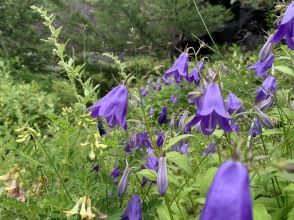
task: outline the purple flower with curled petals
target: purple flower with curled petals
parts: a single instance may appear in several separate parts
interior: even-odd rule
[[[174,76],[175,81],[176,83],[180,83],[182,80],[182,79],[187,77],[188,73],[188,68],[189,58],[188,53],[184,52],[183,52],[174,63],[172,67],[167,71],[163,77],[164,79],[168,78],[172,76]]]
[[[163,106],[160,114],[158,118],[158,123],[162,125],[162,124],[166,123],[167,119],[167,107]]]
[[[281,22],[278,27],[278,29],[274,35],[273,39],[271,41],[272,43],[276,43],[281,41],[284,38],[288,46],[291,50],[294,50],[294,1],[292,1],[292,2],[287,8]]]
[[[259,60],[254,64],[248,67],[248,70],[255,70],[256,76],[261,77],[266,77],[266,75],[267,71],[271,68],[275,58],[273,54],[270,54],[265,60],[261,61]]]
[[[177,96],[176,95],[172,95],[170,98],[170,101],[174,104],[178,103],[177,102]]]
[[[115,167],[110,174],[110,176],[114,179],[116,179],[120,174],[120,168],[119,167]]]
[[[268,99],[268,98],[272,96],[273,93],[277,90],[277,86],[276,79],[274,77],[270,76],[268,76],[264,81],[262,84],[256,91],[255,103],[259,103],[263,101]]]
[[[148,90],[145,88],[141,88],[140,91],[142,97],[144,97],[148,94]]]
[[[236,95],[231,92],[230,92],[228,96],[227,97],[226,104],[226,108],[228,112],[230,115],[234,114],[238,114],[244,111],[244,108],[240,100]]]
[[[216,83],[211,83],[206,86],[204,94],[200,101],[199,105],[199,109],[194,117],[186,126],[186,130],[187,132],[191,131],[191,127],[195,125],[200,122],[201,131],[205,135],[209,135],[215,131],[217,123],[225,132],[231,132],[232,130],[229,121],[230,121],[230,117],[225,108],[224,102],[219,87]]]
[[[91,110],[91,116],[95,118],[102,117],[106,119],[108,126],[112,128],[116,125],[119,125],[127,131],[126,117],[128,105],[128,88],[123,85],[118,85],[118,86],[114,88],[106,95],[102,98],[96,103],[87,109]]]
[[[166,157],[161,157],[159,158],[158,167],[157,184],[157,186],[160,196],[164,196],[168,188],[168,176],[167,172]]]
[[[250,184],[248,172],[246,168],[242,163],[230,160],[222,164],[219,168],[215,176],[207,194],[205,204],[200,216],[200,220],[253,220],[252,207],[252,202],[250,192]]]
[[[204,61],[203,59],[201,60],[197,63],[196,67],[193,68],[189,76],[187,74],[186,80],[189,82],[193,82],[193,80],[195,84],[198,85],[200,81],[200,76],[199,76],[202,71],[203,71],[204,67]]]
[[[162,147],[165,139],[165,137],[164,133],[160,132],[157,137],[156,143],[157,145],[157,147]]]
[[[141,201],[140,197],[136,194],[134,194],[134,195],[131,200],[130,200],[126,209],[122,217],[121,216],[121,220],[141,220],[143,219],[142,214],[142,208]]]

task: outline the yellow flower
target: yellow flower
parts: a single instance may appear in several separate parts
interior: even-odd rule
[[[86,207],[86,198],[88,197],[84,196],[82,199],[82,204],[80,212],[81,218],[83,219],[87,217],[87,213],[86,209],[85,205]]]
[[[87,219],[92,219],[96,216],[95,215],[92,211],[91,202],[90,198],[87,198]]]
[[[81,204],[83,200],[83,198],[80,198],[73,208],[72,210],[68,211],[63,211],[65,212],[67,217],[70,217],[79,213],[79,209]]]

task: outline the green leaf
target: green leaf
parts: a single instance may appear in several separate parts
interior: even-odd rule
[[[288,185],[283,189],[286,191],[294,191],[294,184],[292,183]]]
[[[256,203],[258,204],[254,204],[253,212],[254,216],[254,220],[270,220],[272,219],[270,215],[268,213],[264,205],[260,203]]]
[[[166,205],[167,204],[162,204],[157,208],[157,212],[159,216],[159,219],[162,220],[169,220],[171,219],[169,213],[168,209]]]
[[[180,168],[181,168],[187,173],[191,175],[192,175],[193,172],[190,165],[189,160],[187,156],[179,153],[175,151],[171,151],[173,152],[168,152],[166,155],[167,161],[175,164]]]
[[[282,73],[284,73],[291,76],[294,76],[294,70],[286,66],[282,65],[278,66],[276,66],[275,69]]]
[[[216,167],[212,167],[207,170],[207,171],[199,181],[200,187],[200,194],[201,196],[205,196],[207,192],[209,187],[210,187],[212,181],[217,170],[217,168]]]
[[[292,210],[288,213],[287,220],[294,220],[294,208],[292,208]]]
[[[187,134],[183,134],[185,135],[181,135],[171,138],[168,143],[164,146],[164,150],[168,150],[169,149],[176,144],[181,140],[186,138],[194,136],[195,135]]]
[[[154,181],[156,181],[157,177],[157,173],[153,170],[147,169],[143,169],[139,171],[136,173],[136,174],[146,178],[149,180]]]

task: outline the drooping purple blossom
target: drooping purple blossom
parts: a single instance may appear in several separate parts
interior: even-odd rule
[[[219,168],[215,176],[207,194],[206,199],[205,205],[201,213],[200,220],[253,220],[252,208],[252,204],[250,192],[250,184],[248,172],[246,168],[242,163],[230,160],[222,164]]]
[[[259,109],[255,107],[256,108],[254,108],[257,113],[258,119],[261,125],[268,128],[272,128],[274,127],[274,123],[271,118]]]
[[[170,98],[170,101],[174,104],[178,103],[177,102],[177,96],[176,95],[172,95]]]
[[[266,100],[273,95],[273,93],[277,90],[277,86],[276,79],[272,76],[268,76],[264,81],[262,84],[256,91],[255,103],[259,103]]]
[[[271,42],[274,43],[280,42],[284,38],[288,46],[291,50],[294,50],[294,1],[292,1],[292,2],[287,8],[281,22],[278,27],[278,29],[275,34]]]
[[[205,135],[209,135],[214,132],[217,124],[226,132],[231,132],[232,130],[229,122],[230,118],[225,108],[224,102],[219,87],[216,83],[211,83],[206,86],[204,94],[200,101],[199,105],[199,109],[194,117],[186,126],[186,131],[191,131],[191,127],[195,125],[200,122],[201,131]]]
[[[135,133],[130,136],[128,143],[125,149],[125,151],[129,153],[133,151],[134,150],[144,147],[148,148],[146,149],[151,149],[152,147],[152,145],[149,136],[147,132],[143,131],[136,134]]]
[[[167,119],[167,107],[165,106],[163,106],[160,114],[158,118],[158,123],[162,125],[162,124],[166,123]]]
[[[168,176],[167,172],[166,157],[161,157],[159,158],[158,167],[157,182],[157,186],[160,196],[164,196],[168,188]]]
[[[118,195],[121,196],[125,193],[128,183],[129,179],[129,175],[131,170],[127,165],[124,171],[122,176],[118,185]]]
[[[114,179],[116,179],[120,174],[120,168],[119,167],[115,167],[110,174],[110,176]]]
[[[240,129],[239,125],[236,121],[232,123],[231,126],[233,131],[238,134],[240,133]]]
[[[187,77],[188,73],[188,66],[189,60],[188,53],[184,52],[183,52],[174,63],[172,67],[164,74],[163,78],[168,78],[172,76],[174,76],[175,81],[176,83],[180,83],[182,80],[182,79]]]
[[[123,85],[118,85],[118,86],[114,88],[106,95],[102,98],[96,103],[87,109],[91,110],[91,116],[95,118],[102,117],[106,119],[107,123],[110,128],[114,127],[115,125],[119,125],[127,131],[126,117],[128,105],[128,88]]]
[[[228,96],[227,97],[226,104],[226,108],[228,112],[230,115],[234,114],[238,114],[244,111],[244,108],[240,100],[236,95],[231,92],[230,92]]]
[[[197,64],[196,67],[193,68],[189,76],[186,77],[186,80],[189,82],[193,82],[193,80],[195,84],[198,85],[200,81],[200,76],[199,76],[202,71],[203,71],[204,67],[204,59],[200,60]]]
[[[261,77],[266,77],[267,71],[271,68],[275,58],[273,54],[270,54],[266,59],[262,61],[258,60],[255,64],[250,65],[248,68],[248,70],[254,70],[256,74],[256,76]]]
[[[148,94],[148,90],[145,88],[141,88],[140,91],[142,97],[144,97]]]
[[[147,158],[147,162],[145,163],[144,167],[152,170],[157,171],[158,167],[158,161],[157,157],[153,155],[149,155]]]
[[[141,201],[140,197],[136,194],[134,194],[132,198],[129,202],[127,207],[122,217],[121,216],[121,220],[141,220],[143,219],[142,214],[142,208]]]
[[[165,137],[164,133],[160,132],[157,137],[156,141],[157,147],[162,147],[165,139]]]
[[[181,141],[179,143],[171,147],[171,151],[175,151],[182,154],[188,154],[189,152],[189,147],[188,143]]]

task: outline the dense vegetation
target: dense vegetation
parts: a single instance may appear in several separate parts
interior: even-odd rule
[[[70,2],[61,0],[47,1],[24,0],[22,5],[12,0],[4,0],[0,8],[0,120],[0,219],[133,219],[205,219],[267,220],[294,219],[294,169],[293,152],[294,96],[293,92],[294,62],[293,46],[294,2],[275,3],[276,8],[267,13],[270,29],[257,51],[244,51],[237,45],[222,45],[208,44],[196,38],[205,32],[217,30],[232,19],[234,13],[218,1],[154,1],[76,0]],[[186,47],[170,62],[170,56],[178,37],[196,41],[199,47]],[[246,1],[246,7],[261,8],[273,7],[274,1]]]

